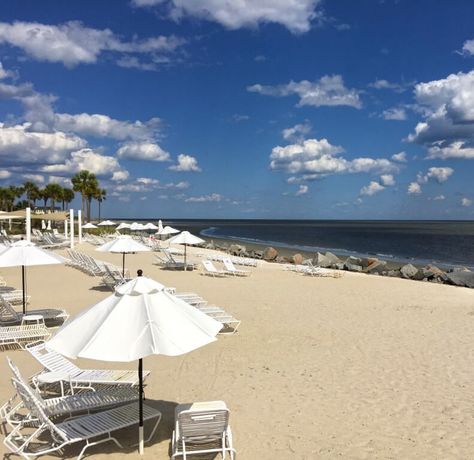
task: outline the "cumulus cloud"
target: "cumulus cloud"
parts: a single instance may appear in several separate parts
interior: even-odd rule
[[[414,182],[409,185],[408,193],[412,194],[414,193],[418,194],[422,192],[421,185],[426,184],[430,181],[434,181],[440,184],[445,183],[454,172],[453,168],[445,167],[430,167],[425,174],[419,172],[417,175],[416,182]],[[411,187],[413,191],[410,191],[410,187]]]
[[[445,195],[441,194],[442,195],[438,195],[433,198],[434,201],[442,201],[446,199]]]
[[[470,39],[470,40],[465,41],[463,45],[462,52],[463,54],[470,55],[470,56],[474,55],[474,39]]]
[[[0,179],[6,179],[10,177],[12,176],[10,175],[12,175],[10,171],[6,170],[0,170]]]
[[[0,80],[4,79],[5,78],[14,76],[13,72],[4,69],[4,68],[1,61],[0,63]]]
[[[195,0],[191,2],[187,0],[132,0],[132,4],[138,7],[147,7],[163,5],[167,8],[171,17],[177,20],[184,16],[191,16],[216,22],[229,29],[237,29],[243,27],[256,27],[262,23],[275,23],[283,25],[292,32],[297,34],[309,31],[313,20],[322,16],[321,12],[316,9],[321,0],[248,0],[232,1],[210,0]]]
[[[461,201],[461,205],[464,207],[470,207],[472,204],[472,200],[465,197],[463,197]]]
[[[90,149],[86,148],[78,151],[72,152],[70,157],[65,162],[52,165],[48,165],[41,168],[42,173],[43,172],[55,174],[61,173],[70,175],[78,172],[81,170],[87,170],[99,176],[112,176],[115,172],[123,170],[115,157],[102,155]]]
[[[380,183],[384,186],[394,186],[395,184],[395,180],[393,175],[389,174],[384,174],[386,175],[381,175],[380,179]]]
[[[117,152],[117,156],[120,158],[135,160],[162,161],[169,161],[170,157],[169,153],[165,151],[157,144],[153,142],[127,142],[120,147]]]
[[[86,142],[77,136],[60,132],[48,133],[34,132],[28,131],[32,126],[28,123],[8,127],[0,122],[0,164],[15,165],[28,163],[47,164],[57,163],[64,160],[70,152],[85,147]]]
[[[44,175],[38,174],[24,174],[23,173],[22,178],[27,181],[31,181],[37,183],[41,183],[41,184],[45,182],[45,178]]]
[[[309,190],[309,187],[306,185],[300,185],[299,188],[295,194],[297,196],[299,196],[307,194]]]
[[[396,154],[393,154],[391,158],[393,161],[403,163],[407,161],[406,155],[407,154],[403,151]]]
[[[472,151],[474,144],[474,70],[467,73],[460,72],[456,74],[451,74],[447,78],[418,84],[415,87],[415,97],[418,105],[423,114],[424,119],[417,124],[413,132],[408,136],[407,140],[421,144],[428,147],[428,154],[430,158],[474,158]]]
[[[290,141],[301,142],[305,137],[311,130],[311,125],[307,119],[304,123],[294,125],[294,126],[289,128],[283,129],[282,134],[283,138]]]
[[[408,87],[412,85],[412,83],[399,83],[391,82],[387,80],[383,79],[378,79],[368,85],[371,89],[372,88],[380,90],[391,90],[395,92],[400,93],[406,91]]]
[[[201,172],[201,168],[199,167],[198,162],[196,158],[190,155],[180,154],[177,159],[177,164],[173,165],[168,168],[169,169],[176,172]]]
[[[368,185],[363,187],[360,191],[360,195],[362,195],[371,196],[384,190],[386,188],[378,182],[376,181],[371,181]]]
[[[270,168],[273,170],[281,170],[294,176],[287,181],[290,183],[297,183],[299,179],[308,180],[314,180],[328,175],[369,172],[389,173],[398,171],[398,167],[388,159],[378,159],[362,157],[349,160],[339,155],[345,150],[341,147],[330,144],[327,139],[308,139],[301,143],[293,144],[285,146],[278,146],[273,148],[270,156]]]
[[[113,181],[117,182],[121,182],[127,180],[129,176],[129,172],[125,170],[120,170],[122,171],[115,171],[112,176],[111,179]]]
[[[389,120],[402,121],[407,119],[407,115],[405,109],[400,107],[393,107],[388,109],[387,109],[382,112],[382,116],[385,120]]]
[[[303,80],[299,82],[290,81],[286,84],[272,86],[257,84],[247,87],[247,91],[269,96],[280,97],[296,95],[300,98],[297,106],[300,107],[308,105],[316,107],[325,106],[348,106],[360,109],[362,106],[358,90],[354,89],[350,89],[345,86],[341,75],[327,75],[314,82]]]
[[[421,186],[417,182],[413,182],[409,184],[407,193],[410,194],[421,194]]]
[[[185,199],[185,202],[192,202],[196,203],[211,202],[218,202],[222,201],[223,197],[219,194],[217,193],[213,193],[209,195],[194,196],[190,197],[189,197]]]
[[[107,52],[117,53],[122,56],[138,54],[148,54],[153,57],[159,55],[172,53],[183,44],[183,40],[174,36],[165,37],[165,36],[152,37],[142,40],[135,38],[127,43],[109,29],[96,29],[84,26],[80,21],[71,21],[58,25],[50,25],[33,22],[25,22],[17,21],[12,23],[0,22],[0,42],[22,49],[30,57],[40,61],[61,63],[70,68],[80,64],[91,64],[96,62],[102,53]]]

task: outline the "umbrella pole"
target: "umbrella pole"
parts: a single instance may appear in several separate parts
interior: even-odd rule
[[[26,312],[26,298],[25,287],[26,289],[25,282],[25,267],[26,266],[22,265],[22,282],[23,300],[23,313],[25,316]]]
[[[125,251],[123,254],[123,268],[122,275],[124,279],[125,267]]]
[[[185,271],[187,271],[187,246],[188,245],[184,244],[185,250],[184,257]]]
[[[143,362],[140,357],[138,366],[139,382],[139,454],[143,456],[144,450],[144,438],[143,415]]]

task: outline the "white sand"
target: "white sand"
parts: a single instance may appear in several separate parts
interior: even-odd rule
[[[230,408],[234,443],[240,459],[456,459],[474,458],[474,351],[474,291],[443,285],[347,273],[342,279],[316,278],[283,271],[281,266],[269,264],[253,269],[250,278],[209,278],[194,272],[165,271],[151,264],[153,253],[126,256],[131,273],[142,267],[146,275],[179,290],[197,292],[210,302],[221,306],[243,321],[239,333],[233,336],[220,336],[217,342],[185,356],[175,358],[153,357],[145,359],[145,367],[152,370],[146,390],[147,402],[162,410],[164,416],[157,437],[146,449],[146,458],[168,458],[173,421],[173,408],[178,403],[202,400],[223,399]],[[73,314],[109,295],[110,291],[97,289],[100,280],[66,266],[45,266],[28,269],[28,288],[32,298],[31,307],[62,306]],[[112,443],[90,449],[95,458],[140,458],[133,447],[119,452]],[[39,369],[26,351],[0,352],[10,356],[27,376]],[[0,358],[0,400],[5,401],[12,393],[6,361]],[[10,285],[20,287],[20,269],[0,269],[0,273]],[[81,249],[101,259],[121,264],[121,256],[95,252],[85,243]],[[78,360],[82,366],[132,368],[136,363],[116,365],[101,362]],[[121,434],[131,444],[135,439],[135,429]],[[75,457],[79,450],[75,447],[67,450],[65,458]],[[2,443],[0,453],[7,453]]]

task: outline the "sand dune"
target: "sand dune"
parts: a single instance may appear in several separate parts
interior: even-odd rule
[[[209,278],[194,272],[169,272],[152,265],[153,253],[143,253],[126,257],[131,273],[142,267],[146,275],[179,290],[197,292],[212,303],[222,306],[243,321],[239,333],[233,336],[221,336],[217,342],[183,357],[172,358],[152,357],[145,360],[145,367],[152,370],[146,391],[148,402],[162,410],[164,417],[155,440],[146,449],[145,458],[168,458],[173,421],[172,409],[178,403],[222,398],[229,405],[235,446],[240,459],[327,459],[340,458],[363,459],[465,459],[474,457],[474,414],[472,392],[474,377],[474,291],[449,286],[349,273],[340,279],[308,277],[285,271],[278,265],[263,264],[247,278]],[[98,280],[69,267],[51,266],[28,268],[28,289],[32,297],[31,307],[59,306],[74,314],[111,293],[98,287]],[[119,452],[112,443],[91,449],[94,458],[140,458],[133,448]],[[30,375],[39,368],[25,351],[0,352],[10,356],[26,375]],[[0,359],[1,384],[0,398],[3,403],[12,393],[6,359]],[[0,269],[0,273],[10,285],[20,286],[20,269]],[[99,258],[120,264],[121,255],[94,253],[91,246],[85,244],[80,248]],[[80,365],[92,367],[130,367],[135,364],[116,364],[79,360]],[[135,439],[135,430],[122,433],[130,445]],[[65,459],[79,452],[77,447],[66,450]],[[6,451],[2,443],[0,450],[3,455]]]

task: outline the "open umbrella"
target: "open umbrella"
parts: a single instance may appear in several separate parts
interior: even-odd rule
[[[81,227],[84,229],[94,229],[98,228],[97,226],[89,222],[89,223],[86,224]]]
[[[176,356],[184,354],[215,341],[222,324],[216,321],[165,290],[163,285],[151,279],[141,276],[141,269],[138,277],[118,287],[113,294],[68,321],[47,344],[48,348],[73,359],[78,357],[115,362],[127,362],[138,360],[139,388],[139,442],[140,454],[143,454],[143,370],[142,359],[153,354],[171,356]]]
[[[152,223],[150,222],[146,224],[143,227],[144,230],[158,230],[158,227]]]
[[[179,230],[173,228],[169,226],[165,226],[162,230],[158,232],[158,234],[163,235],[167,235],[179,233]]]
[[[67,259],[38,247],[33,243],[22,240],[14,243],[2,252],[0,254],[0,267],[7,267],[22,266],[22,272],[23,306],[23,313],[26,314],[26,277],[25,272],[27,266],[59,264],[65,263]]]
[[[117,230],[126,229],[130,229],[131,225],[131,224],[126,223],[122,222],[123,223],[120,223],[116,229]]]
[[[125,254],[129,253],[142,252],[147,252],[152,250],[148,247],[136,241],[129,236],[123,235],[97,248],[96,250],[102,252],[123,253],[123,270],[122,274],[124,277],[125,271]]]
[[[204,243],[205,241],[187,231],[184,231],[166,241],[171,244],[184,244],[185,250],[184,254],[184,258],[185,270],[186,268],[186,251],[187,245],[193,245],[197,244]]]
[[[106,220],[101,222],[97,225],[102,226],[112,226],[116,225],[116,223],[110,220]]]
[[[133,222],[130,227],[130,230],[135,231],[139,231],[144,230],[144,225],[140,223],[134,222]]]

